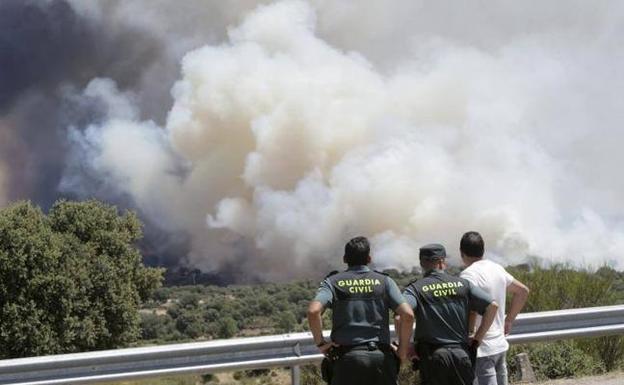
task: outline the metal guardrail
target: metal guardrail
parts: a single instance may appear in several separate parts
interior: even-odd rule
[[[298,384],[299,365],[318,363],[322,358],[314,344],[310,333],[292,334],[156,346],[6,360],[0,362],[0,385],[84,384],[172,376],[277,367],[293,367],[293,384]],[[581,337],[588,337],[624,334],[624,304],[615,306],[600,307],[520,314],[508,339],[510,343],[524,343]]]

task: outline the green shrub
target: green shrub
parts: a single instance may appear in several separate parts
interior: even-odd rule
[[[238,372],[234,372],[232,376],[234,380],[239,381],[244,377],[244,372],[242,371],[236,371]]]
[[[294,314],[290,311],[286,311],[277,314],[275,322],[276,324],[276,330],[281,333],[291,332],[295,330],[297,326],[297,321]]]
[[[536,375],[540,380],[564,378],[584,376],[602,373],[605,371],[604,364],[592,356],[576,346],[573,341],[557,341],[559,342],[542,343],[520,346],[515,346],[509,351],[507,356],[509,369],[511,378],[518,378],[520,369],[516,367],[514,360],[515,355],[521,352],[528,353],[531,364]]]
[[[213,374],[205,374],[201,376],[201,379],[203,384],[215,384],[219,383],[219,379]]]
[[[236,322],[233,318],[229,317],[225,317],[217,322],[218,328],[217,334],[219,338],[230,338],[234,336],[238,331],[238,327]]]
[[[161,316],[154,314],[141,314],[141,326],[142,338],[145,340],[165,340],[172,335],[176,333],[175,324],[172,318],[166,315]]]
[[[206,325],[203,319],[202,314],[198,311],[194,309],[186,310],[188,309],[183,309],[180,313],[175,322],[176,329],[181,333],[191,338],[197,338],[203,336],[206,332]]]
[[[517,268],[508,268],[509,272],[517,279],[525,283],[532,290],[523,312],[531,312],[611,305],[617,303],[616,292],[612,289],[616,278],[612,275],[598,274],[588,270],[575,268],[562,264],[556,264],[545,268],[534,263],[530,270]]]
[[[242,383],[245,384],[251,383],[256,384],[270,384],[272,380],[271,380],[270,376],[273,372],[269,369],[254,369],[248,370],[238,371],[233,373],[233,379]]]
[[[260,369],[253,369],[244,371],[245,376],[248,377],[260,377],[267,376],[271,373],[271,369],[262,368]]]
[[[201,296],[198,294],[194,292],[190,292],[183,294],[179,299],[179,305],[184,308],[191,309],[197,308],[198,307]]]
[[[545,268],[536,263],[526,268],[517,267],[508,269],[516,278],[525,283],[532,289],[524,311],[529,312],[610,305],[621,303],[622,299],[622,274],[608,267],[603,267],[594,272],[586,269],[573,268],[567,265],[557,264]],[[568,342],[570,346],[580,351],[594,362],[599,362],[601,367],[607,370],[612,370],[618,368],[624,360],[624,337],[604,337],[603,338],[579,339]],[[531,358],[534,366],[540,363],[536,361],[540,356]],[[556,350],[561,347],[552,347]]]
[[[608,372],[622,367],[624,363],[624,337],[620,336],[609,336],[590,339],[585,339],[576,341],[577,345],[587,353],[601,361]]]

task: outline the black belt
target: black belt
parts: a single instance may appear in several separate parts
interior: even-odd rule
[[[374,351],[379,350],[385,353],[392,352],[392,350],[389,344],[374,342],[366,342],[366,343],[351,345],[341,345],[335,348],[340,355],[344,354],[348,352],[357,350],[360,351]]]
[[[426,342],[416,342],[417,349],[424,349],[428,354],[432,354],[436,350],[441,348],[454,349],[468,349],[470,345],[463,343],[450,343],[434,344]]]

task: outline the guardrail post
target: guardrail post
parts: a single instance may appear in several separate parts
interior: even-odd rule
[[[300,366],[296,365],[296,366],[291,367],[291,384],[294,385],[300,385],[300,377],[301,373]]]
[[[296,365],[291,367],[291,384],[294,385],[300,385],[300,381],[301,373],[300,366]],[[293,353],[298,357],[302,356],[301,355],[301,348],[299,343],[298,343],[293,346]]]
[[[527,353],[520,353],[515,356],[515,360],[516,364],[520,370],[520,382],[524,382],[533,383],[537,382],[537,380],[533,370]]]

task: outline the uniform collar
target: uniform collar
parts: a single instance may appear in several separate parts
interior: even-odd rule
[[[439,275],[444,274],[445,271],[440,269],[433,269],[424,274],[424,277],[427,277],[431,275]]]
[[[355,265],[347,268],[347,271],[360,272],[369,272],[370,270],[368,266],[364,265]]]

